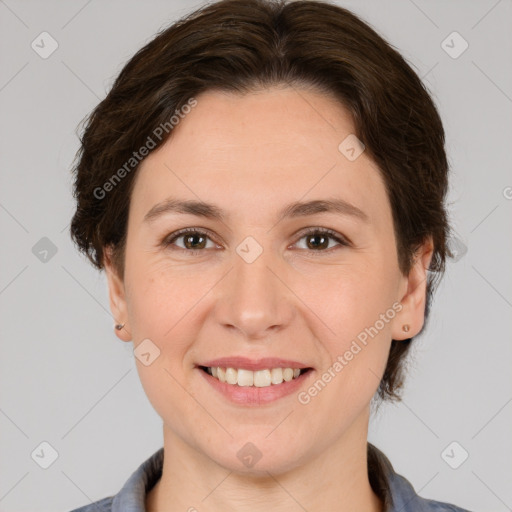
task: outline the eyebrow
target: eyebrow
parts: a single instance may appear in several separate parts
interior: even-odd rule
[[[287,218],[295,218],[312,215],[320,213],[334,213],[354,217],[366,222],[370,220],[367,214],[354,205],[340,198],[333,198],[331,199],[313,200],[305,202],[293,202],[283,208],[280,212],[277,219],[279,222]],[[163,215],[171,213],[182,214],[189,214],[201,217],[214,219],[223,222],[229,215],[216,205],[201,201],[191,200],[181,200],[174,198],[169,198],[155,205],[148,211],[144,217],[144,222],[150,222]]]

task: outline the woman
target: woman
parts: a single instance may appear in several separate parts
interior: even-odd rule
[[[224,0],[204,7],[163,31],[132,58],[88,120],[75,170],[76,211],[71,226],[72,238],[98,269],[105,269],[117,337],[133,342],[139,376],[148,398],[163,421],[164,447],[142,464],[118,494],[76,510],[185,511],[357,511],[463,510],[455,506],[420,498],[407,480],[396,473],[386,456],[367,441],[371,399],[399,400],[404,360],[412,341],[424,327],[435,282],[444,272],[449,230],[444,204],[448,171],[442,122],[428,93],[406,61],[364,22],[345,9],[327,3],[304,1]]]

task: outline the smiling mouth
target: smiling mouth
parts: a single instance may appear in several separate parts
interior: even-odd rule
[[[198,366],[198,368],[219,381],[228,384],[241,387],[264,387],[277,386],[285,382],[289,382],[312,370],[312,368],[273,368],[263,369],[255,371],[244,369],[238,369],[230,367],[216,367]]]

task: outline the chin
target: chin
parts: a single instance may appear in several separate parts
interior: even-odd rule
[[[296,448],[289,443],[280,441],[276,443],[265,439],[266,434],[240,438],[235,437],[228,442],[223,442],[217,446],[224,446],[222,452],[210,452],[208,455],[214,462],[228,470],[240,474],[268,478],[268,472],[274,475],[287,472],[303,464],[303,459]]]

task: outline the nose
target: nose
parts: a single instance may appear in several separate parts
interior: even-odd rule
[[[225,328],[241,332],[246,339],[264,339],[288,326],[294,316],[293,294],[287,286],[283,268],[279,264],[278,260],[269,253],[264,251],[256,260],[249,263],[235,253],[233,259],[233,267],[221,284],[215,310],[218,322]]]

